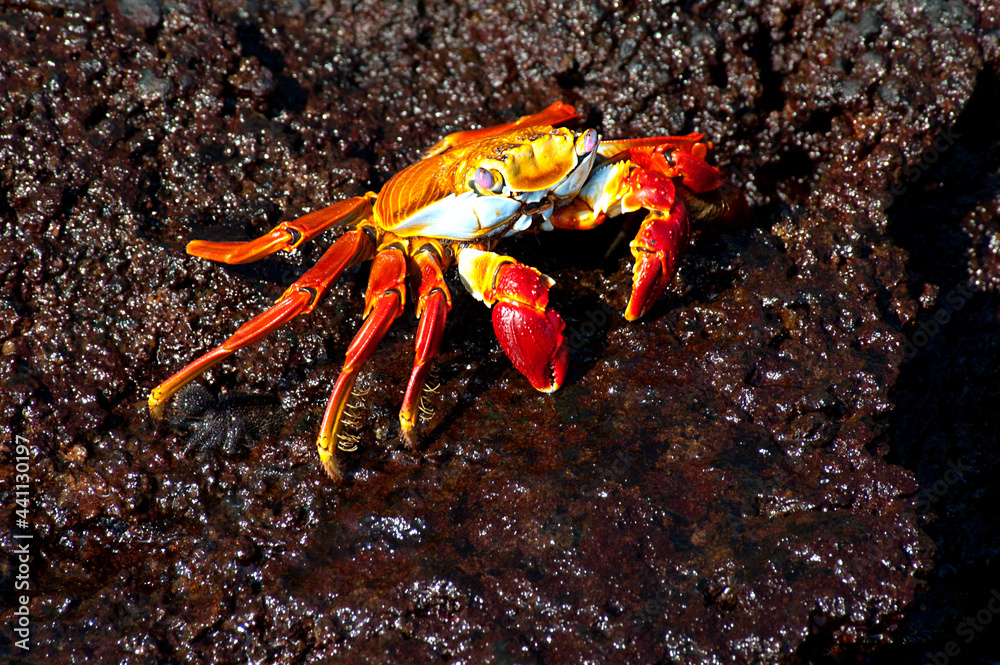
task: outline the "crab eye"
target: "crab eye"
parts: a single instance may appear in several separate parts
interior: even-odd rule
[[[593,129],[589,129],[583,133],[577,141],[576,146],[577,154],[582,156],[591,152],[596,148],[599,141],[597,132]]]
[[[501,188],[503,183],[502,178],[496,171],[489,170],[479,166],[474,173],[474,180],[476,185],[483,190],[498,192]]]

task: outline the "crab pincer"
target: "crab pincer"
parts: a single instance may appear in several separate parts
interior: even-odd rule
[[[511,257],[467,247],[458,254],[459,272],[468,291],[475,297],[493,308],[492,319],[496,335],[503,349],[515,366],[538,391],[551,392],[559,388],[565,378],[569,356],[563,333],[565,326],[559,314],[548,305],[548,290],[554,282],[536,269],[520,264]]]
[[[683,199],[677,196],[672,181],[664,175],[652,171],[636,170],[630,177],[634,195],[640,204],[651,211],[643,221],[636,236],[629,246],[635,259],[632,294],[625,310],[625,318],[631,322],[644,315],[663,293],[681,260],[689,240],[690,224],[687,209]]]

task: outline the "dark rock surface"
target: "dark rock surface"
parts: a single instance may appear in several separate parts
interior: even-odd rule
[[[982,621],[1000,577],[996,566],[1000,297],[1000,12],[989,2],[756,3],[468,3],[199,3],[124,0],[104,3],[15,3],[0,10],[0,330],[1,658],[50,663],[346,662],[657,663],[923,661],[940,651],[951,662],[986,662],[998,648]],[[149,389],[267,306],[319,256],[328,238],[284,257],[228,268],[184,255],[189,238],[243,239],[333,201],[378,187],[448,131],[510,120],[559,99],[573,104],[607,137],[704,131],[754,207],[749,229],[698,233],[675,283],[646,320],[625,324],[633,218],[587,234],[555,233],[513,240],[503,249],[551,275],[573,348],[569,380],[553,396],[536,393],[501,354],[486,309],[457,289],[439,364],[435,412],[416,454],[399,441],[396,414],[412,359],[414,320],[397,322],[359,382],[365,390],[361,450],[344,458],[348,481],[337,487],[324,476],[313,451],[318,419],[360,316],[366,269],[347,274],[315,311],[207,374],[200,388],[178,396],[169,422],[153,423],[144,405]],[[30,652],[15,646],[19,534],[30,534]],[[30,453],[28,529],[17,524],[14,435],[25,436]]]

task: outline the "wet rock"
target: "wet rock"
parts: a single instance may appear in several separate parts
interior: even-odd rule
[[[141,75],[138,85],[140,98],[147,102],[152,102],[160,100],[168,96],[172,90],[172,83],[167,79],[158,77],[150,70],[144,70]]]
[[[120,0],[117,6],[120,13],[126,18],[142,28],[154,28],[159,24],[162,14],[162,3],[158,0]]]

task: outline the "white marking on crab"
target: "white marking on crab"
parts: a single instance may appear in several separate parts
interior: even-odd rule
[[[512,227],[512,231],[517,232],[521,232],[527,230],[531,226],[532,220],[530,216],[523,216],[517,220]]]
[[[406,236],[414,236],[418,235],[456,240],[474,240],[505,224],[520,211],[522,203],[518,200],[500,196],[485,196],[469,191],[458,195],[451,194],[415,213],[401,222],[392,230],[397,233],[404,231]]]

